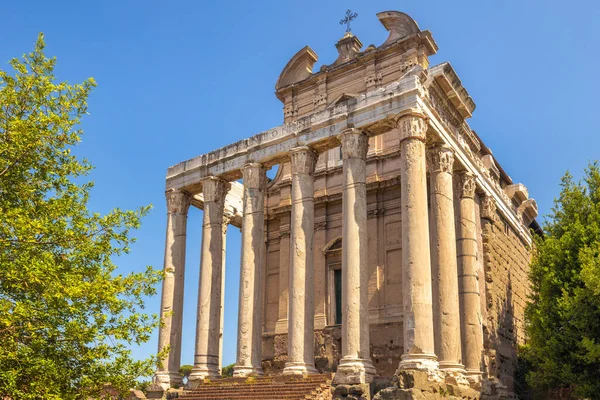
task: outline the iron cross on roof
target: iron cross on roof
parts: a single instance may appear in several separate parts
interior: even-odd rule
[[[340,25],[344,25],[345,24],[347,25],[346,32],[350,32],[351,31],[350,24],[351,21],[357,18],[358,14],[356,13],[352,13],[350,9],[349,8],[346,12],[345,17],[344,19],[340,20]]]

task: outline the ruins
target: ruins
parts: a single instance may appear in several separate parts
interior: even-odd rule
[[[456,388],[454,398],[510,398],[514,392],[517,345],[524,343],[523,316],[528,290],[528,267],[532,245],[531,229],[537,230],[537,206],[524,185],[513,182],[468,122],[476,106],[449,62],[431,66],[428,59],[439,50],[430,32],[419,28],[413,19],[402,12],[388,11],[376,15],[389,34],[380,46],[366,46],[348,30],[336,45],[340,56],[332,63],[313,70],[318,55],[307,45],[291,58],[277,79],[275,96],[283,102],[283,124],[168,168],[166,182],[167,224],[159,349],[171,348],[157,369],[154,382],[165,390],[181,385],[180,368],[187,212],[190,205],[203,209],[200,279],[194,363],[189,386],[220,376],[226,230],[231,225],[241,229],[241,258],[237,350],[234,377],[273,375],[305,376],[318,373],[334,373],[330,395],[336,398],[368,398],[374,394],[373,382],[387,378],[390,386],[374,396],[391,400],[403,390],[416,398],[415,389],[432,396],[449,387]],[[265,175],[271,167],[277,171],[273,180]]]

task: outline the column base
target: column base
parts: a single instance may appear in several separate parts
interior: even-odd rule
[[[471,387],[477,389],[481,388],[483,377],[483,373],[479,370],[473,370],[467,369],[466,372],[466,378],[470,384]]]
[[[422,353],[420,354],[404,354],[398,368],[396,375],[402,372],[414,370],[427,372],[430,381],[435,382],[444,382],[444,377],[439,369],[439,365],[437,361],[437,357],[433,354]]]
[[[285,367],[282,372],[283,375],[300,375],[300,376],[312,374],[317,374],[318,372],[313,364],[306,363],[302,362],[286,362]]]
[[[212,379],[216,379],[222,377],[218,369],[207,366],[199,366],[193,368],[188,378],[188,384],[192,387],[195,382],[201,381],[207,378]]]
[[[426,370],[428,371],[439,370],[439,365],[437,361],[437,357],[432,354],[423,353],[419,354],[402,354],[401,359],[398,370]]]
[[[466,377],[466,371],[463,365],[459,363],[455,363],[440,361],[439,366],[440,371],[444,374],[446,383],[454,384],[461,387],[470,387],[470,383]]]
[[[372,363],[371,359],[349,358],[344,357],[338,366],[333,381],[334,384],[357,384],[370,383],[376,374],[376,371]]]
[[[263,375],[263,371],[261,367],[247,366],[236,366],[238,365],[234,366],[233,376],[236,377],[258,376],[262,376]]]
[[[159,385],[162,389],[166,390],[173,387],[178,387],[182,386],[183,381],[181,376],[179,372],[159,371],[155,373],[155,374],[152,380],[153,385]]]

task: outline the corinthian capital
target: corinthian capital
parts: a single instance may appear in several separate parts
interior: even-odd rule
[[[428,159],[431,172],[438,172],[451,173],[453,172],[454,156],[453,152],[451,148],[445,145],[440,145],[429,149],[428,154]]]
[[[170,189],[165,192],[166,196],[167,206],[167,210],[169,214],[187,215],[190,204],[190,196],[186,193],[179,190]]]
[[[408,114],[399,117],[397,121],[397,127],[399,131],[400,135],[400,141],[408,139],[417,139],[423,141],[425,141],[427,129],[427,122],[425,117],[421,115],[415,114]]]
[[[244,165],[241,169],[243,176],[243,183],[246,188],[259,189],[264,188],[266,181],[266,176],[264,166],[260,163],[249,163]]]
[[[230,187],[229,182],[214,176],[210,176],[202,179],[202,188],[203,192],[204,202],[211,202],[224,203],[226,195]]]
[[[317,152],[311,148],[307,146],[302,146],[294,148],[289,151],[290,155],[292,171],[293,174],[306,174],[310,175],[314,174],[315,169],[318,157]]]
[[[341,141],[342,155],[343,159],[354,158],[366,159],[368,148],[368,137],[362,130],[351,128],[342,132],[339,137],[340,143]]]
[[[461,198],[474,198],[476,187],[475,177],[469,172],[464,171],[461,175],[460,183],[461,191]]]

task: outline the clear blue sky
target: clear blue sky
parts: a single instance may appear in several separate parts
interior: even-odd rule
[[[282,1],[90,1],[2,1],[0,32],[0,68],[6,68],[8,60],[31,50],[38,31],[46,33],[47,53],[58,57],[57,77],[75,83],[93,75],[99,85],[90,98],[90,115],[84,121],[85,135],[77,153],[97,166],[90,178],[95,181],[91,204],[94,211],[106,212],[114,207],[131,208],[152,203],[155,208],[137,233],[138,240],[130,255],[117,260],[121,272],[144,269],[146,264],[162,268],[166,219],[164,180],[167,167],[282,123],[282,106],[273,93],[278,74],[293,54],[307,44],[319,54],[319,64],[333,62],[336,57],[335,43],[345,31],[338,23],[348,7],[360,15],[352,25],[354,33],[367,45],[380,45],[388,36],[374,14],[387,10],[404,11],[413,17],[422,29],[430,30],[440,49],[431,63],[450,61],[478,106],[470,122],[514,181],[526,184],[539,206],[541,215],[548,213],[559,190],[559,179],[569,169],[579,178],[588,161],[600,158],[599,119],[600,3],[592,1],[516,0],[488,1]],[[195,209],[189,213],[184,328],[183,363],[193,363],[196,308],[200,251],[201,212]],[[235,362],[239,268],[239,230],[230,227],[227,248],[224,364]],[[139,358],[156,351],[156,334],[149,343],[134,350]],[[148,311],[159,312],[159,295],[147,302]]]

